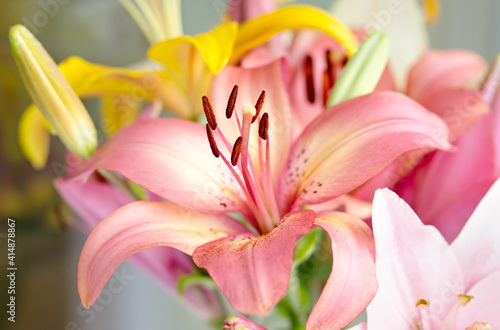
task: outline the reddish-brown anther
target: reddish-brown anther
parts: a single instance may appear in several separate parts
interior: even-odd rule
[[[204,111],[208,124],[213,131],[217,128],[217,123],[215,115],[212,107],[209,101],[207,96],[203,96],[202,99]]]
[[[266,92],[263,90],[260,95],[255,105],[256,113],[253,118],[252,121],[252,123],[254,123],[258,117],[263,106],[265,98]]]
[[[309,56],[307,56],[304,63],[304,71],[306,78],[306,87],[308,100],[310,103],[314,103],[315,99],[314,77],[313,76],[313,67],[312,58]]]
[[[229,97],[226,109],[226,118],[229,119],[230,119],[232,115],[235,108],[236,101],[238,93],[238,87],[236,84],[233,88],[231,93]]]
[[[263,140],[267,140],[268,136],[269,122],[269,116],[267,112],[263,114],[259,124],[259,135]]]
[[[240,136],[235,142],[231,155],[231,164],[236,167],[241,151],[242,137]]]
[[[209,124],[206,124],[206,129],[207,135],[211,150],[214,156],[217,158],[220,156],[220,153],[213,135],[212,131],[209,126]]]

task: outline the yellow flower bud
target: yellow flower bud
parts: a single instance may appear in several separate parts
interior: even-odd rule
[[[66,147],[79,155],[87,157],[97,148],[97,133],[94,125],[87,111],[79,98],[75,93],[66,79],[50,56],[40,43],[31,33],[28,29],[21,25],[16,25],[10,29],[10,41],[13,54],[21,74],[22,78],[31,97],[43,116],[47,120]]]

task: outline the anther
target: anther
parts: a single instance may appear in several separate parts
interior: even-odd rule
[[[333,85],[335,69],[335,66],[332,57],[331,51],[329,50],[327,50],[325,55],[326,59],[327,68],[326,69],[328,74],[329,80],[332,84]]]
[[[202,98],[204,111],[208,124],[213,131],[217,128],[217,124],[215,115],[213,111],[213,109],[209,101],[207,96],[203,96]]]
[[[211,150],[214,156],[217,158],[219,157],[220,153],[213,135],[212,131],[209,126],[209,124],[206,124],[206,129],[207,135]]]
[[[314,103],[315,99],[314,79],[313,74],[313,67],[312,58],[309,56],[307,56],[304,63],[304,69],[306,81],[306,84],[307,96],[310,103]]]
[[[233,88],[231,93],[229,97],[226,109],[226,118],[229,119],[230,119],[233,113],[235,106],[238,93],[238,87],[236,84]]]
[[[231,164],[236,167],[241,151],[242,138],[241,136],[235,141],[231,155]]]
[[[263,140],[267,140],[268,136],[269,122],[269,116],[267,112],[263,114],[259,124],[259,135]]]
[[[330,74],[328,73],[328,69],[326,69],[323,73],[323,106],[327,107],[326,106],[328,99],[329,93],[332,86]]]
[[[256,113],[252,120],[252,123],[255,122],[258,117],[263,106],[266,93],[263,89],[255,105]]]

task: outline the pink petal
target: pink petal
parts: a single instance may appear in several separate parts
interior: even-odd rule
[[[457,294],[463,294],[464,290],[460,267],[449,245],[435,228],[431,226],[424,226],[408,205],[394,193],[387,189],[383,189],[376,192],[373,204],[373,224],[376,252],[376,272],[379,285],[378,291],[373,301],[367,309],[369,326],[374,329],[407,329],[412,328],[414,318],[419,317],[416,304],[419,299],[426,299],[430,302],[429,315],[430,320],[443,320],[455,303]]]
[[[239,90],[235,109],[241,121],[242,115],[242,107],[246,104],[254,105],[262,91],[267,91],[261,113],[268,112],[269,116],[269,135],[271,166],[272,177],[277,179],[284,165],[291,143],[291,113],[288,97],[282,80],[281,61],[278,60],[269,65],[257,68],[249,69],[237,67],[227,67],[214,78],[210,99],[220,128],[232,145],[240,134],[235,118],[226,119],[225,112],[228,98],[234,85],[239,85]],[[252,127],[250,144],[249,148],[254,160],[258,160],[258,123],[256,122]]]
[[[103,220],[99,224],[90,234],[83,248],[80,258],[78,269],[78,290],[83,304],[88,307],[94,303],[105,284],[114,271],[125,259],[138,252],[153,246],[169,246],[191,255],[198,246],[223,237],[243,231],[245,227],[230,217],[219,215],[202,214],[171,203],[144,201],[140,201],[125,206],[114,212]]]
[[[222,330],[265,330],[267,329],[263,327],[242,316],[231,316],[227,318],[226,318],[223,325]]]
[[[291,213],[283,219],[279,225],[266,235],[257,237],[251,233],[236,235],[200,246],[193,255],[193,259],[198,266],[207,269],[210,275],[234,309],[242,313],[262,315],[267,314],[278,301],[285,296],[288,286],[293,257],[294,247],[296,239],[309,231],[314,221],[315,213],[309,210],[304,210]]]
[[[54,182],[55,187],[60,195],[64,200],[79,216],[83,221],[77,224],[78,229],[84,233],[87,234],[104,218],[109,214],[132,201],[131,197],[126,194],[122,191],[108,184],[97,181],[89,181],[83,184],[81,183],[61,178],[57,178]]]
[[[464,280],[466,289],[468,289],[484,277],[496,271],[500,270],[500,229],[499,220],[500,180],[497,180],[481,201],[457,238],[452,244],[452,248],[456,255],[464,274]]]
[[[333,261],[332,272],[319,299],[313,309],[307,322],[306,329],[339,329],[347,325],[363,312],[375,295],[377,288],[377,281],[375,277],[375,247],[372,233],[368,226],[361,220],[348,214],[336,212],[317,218],[315,224],[327,231],[331,239],[332,245]]]
[[[411,150],[423,148],[430,149],[434,148],[449,149],[450,145],[447,141],[447,127],[439,118],[402,94],[391,92],[377,92],[344,102],[325,112],[310,124],[297,140],[289,157],[287,167],[282,177],[282,193],[285,198],[285,206],[290,205],[297,206],[320,203],[339,196],[352,190],[365,182],[391,163],[398,156]]]
[[[491,329],[500,329],[500,299],[497,298],[500,291],[500,271],[496,271],[482,279],[467,292],[467,295],[475,297],[464,307],[461,307],[458,311],[456,319],[456,329],[463,329],[471,325],[476,321],[489,323]]]
[[[476,85],[483,76],[487,68],[487,62],[475,53],[459,50],[449,50],[447,51],[427,51],[416,65],[411,69],[408,80],[407,94],[414,99],[418,101],[424,100],[430,93],[442,88],[456,88],[477,87]]]
[[[241,190],[222,160],[212,155],[204,126],[188,121],[175,119],[159,118],[134,123],[121,130],[108,141],[104,146],[100,148],[80,170],[81,175],[76,179],[83,178],[96,169],[104,169],[116,171],[136,183],[168,200],[190,208],[208,212],[224,212],[241,211],[242,207],[238,200]],[[217,139],[218,146],[222,147],[223,143]]]
[[[106,183],[95,181],[90,181],[84,184],[59,178],[55,182],[56,189],[68,204],[83,220],[77,224],[78,229],[87,235],[97,224],[109,214],[132,201],[130,197],[120,190]],[[156,247],[139,252],[126,260],[150,275],[170,291],[176,290],[179,277],[193,272],[194,265],[190,257],[170,247]],[[209,320],[215,318],[220,314],[219,307],[212,302],[216,299],[213,292],[205,292],[201,296],[196,287],[187,289],[185,296],[188,302],[200,312],[204,313]]]
[[[411,174],[396,186],[396,192],[409,203],[425,224],[430,224],[436,226],[449,243],[455,239],[479,202],[496,178],[494,170],[494,156],[489,115],[485,115],[473,129],[455,143],[459,150],[453,153],[437,151],[420,164]]]
[[[460,88],[442,88],[430,93],[420,102],[426,108],[440,116],[447,124],[450,129],[450,135],[449,140],[454,141],[459,137],[463,135],[471,129],[483,115],[489,111],[489,107],[484,101],[479,91],[475,90]]]

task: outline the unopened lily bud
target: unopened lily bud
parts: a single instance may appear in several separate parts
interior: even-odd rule
[[[373,92],[379,81],[386,66],[389,56],[389,40],[387,36],[379,32],[375,32],[366,38],[352,58],[348,61],[341,74],[334,86],[330,97],[327,103],[327,108],[352,98]]]
[[[95,127],[86,109],[56,64],[40,43],[31,33],[28,29],[21,25],[16,25],[10,29],[10,41],[13,54],[28,92],[41,113],[52,127],[63,143],[67,148],[81,156],[87,157],[97,148],[97,135]]]

